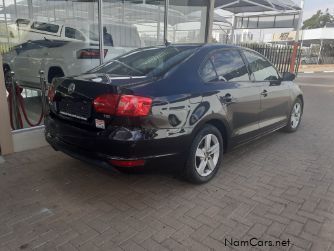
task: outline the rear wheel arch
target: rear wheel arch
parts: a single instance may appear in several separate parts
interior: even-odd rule
[[[228,146],[228,134],[229,136],[227,129],[225,125],[221,120],[217,119],[213,119],[208,121],[204,124],[208,124],[211,125],[215,127],[220,131],[223,138],[223,142],[224,152],[225,152]]]
[[[53,78],[58,77],[63,77],[65,75],[64,72],[61,67],[57,66],[53,66],[49,68],[47,77],[48,83],[51,83]]]
[[[191,136],[195,137],[200,130],[208,124],[213,126],[217,128],[220,132],[223,138],[223,142],[224,152],[227,150],[229,141],[230,131],[228,126],[224,119],[216,117],[209,117],[211,118],[207,118],[204,120],[199,124],[196,127],[193,131],[193,135]]]

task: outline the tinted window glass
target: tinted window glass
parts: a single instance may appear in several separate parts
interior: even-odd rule
[[[65,30],[65,37],[73,39],[82,40],[80,41],[85,41],[85,39],[83,35],[82,36],[81,32],[75,29],[68,27],[66,27]]]
[[[269,61],[257,54],[252,52],[246,51],[244,51],[244,54],[247,59],[249,63],[250,69],[253,73],[256,81],[274,80],[278,80],[279,76],[275,68],[271,65]]]
[[[52,24],[48,23],[38,22],[34,22],[31,27],[32,29],[41,30],[39,31],[44,31],[52,33],[57,33],[59,29],[59,25]]]
[[[237,50],[224,50],[216,52],[210,58],[214,65],[218,76],[219,80],[226,81],[249,81],[249,77],[248,72],[246,66],[243,61],[240,54]]]
[[[146,75],[153,76],[157,76],[165,73],[175,66],[179,64],[191,55],[197,47],[190,46],[178,47],[170,46],[168,47],[159,47],[140,49],[132,51],[94,69],[89,72],[95,72],[126,76],[142,76]]]
[[[200,70],[200,74],[202,78],[205,82],[208,82],[213,81],[218,79],[216,72],[212,63],[210,59],[205,62],[207,63],[204,63]]]
[[[17,19],[16,22],[17,25],[28,25],[30,22],[30,20],[26,19]]]

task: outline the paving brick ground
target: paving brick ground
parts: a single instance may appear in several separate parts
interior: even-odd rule
[[[263,241],[290,240],[293,245],[289,247],[272,247],[271,250],[334,250],[334,80],[334,75],[324,74],[300,77],[298,81],[303,82],[306,102],[304,117],[299,132],[292,134],[278,132],[227,154],[217,178],[202,186],[191,185],[160,171],[139,175],[126,175],[100,169],[73,159],[48,147],[12,155],[5,158],[6,162],[0,165],[0,250],[137,250],[231,250],[223,244],[225,239],[246,240],[256,237]],[[253,247],[252,250],[269,250],[269,247]],[[238,250],[250,250],[252,247],[233,247]]]

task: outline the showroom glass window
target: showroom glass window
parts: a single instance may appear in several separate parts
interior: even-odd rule
[[[203,80],[207,82],[216,80],[223,81],[231,81],[229,82],[238,81],[249,81],[249,75],[245,64],[238,50],[220,50],[222,51],[217,51],[212,54],[208,60],[203,66],[200,72]]]
[[[279,76],[276,69],[272,66],[270,62],[263,57],[255,53],[248,51],[244,50],[244,54],[249,64],[249,67],[253,74],[256,81],[279,80]]]

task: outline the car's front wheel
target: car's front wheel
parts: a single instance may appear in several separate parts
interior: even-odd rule
[[[185,177],[190,181],[198,184],[207,182],[215,176],[221,164],[223,156],[223,138],[219,130],[215,127],[211,125],[205,125],[205,127],[200,130],[193,141],[188,158],[185,169]]]
[[[287,125],[284,129],[288,132],[293,132],[297,130],[300,124],[303,112],[303,103],[301,99],[299,98],[297,98],[294,103],[291,110],[290,115],[290,117]]]

